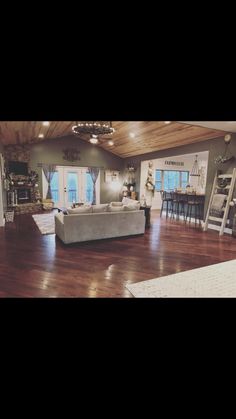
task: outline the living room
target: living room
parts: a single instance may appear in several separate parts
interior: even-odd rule
[[[1,121],[1,131],[0,242],[2,271],[0,275],[0,296],[5,297],[62,297],[66,296],[81,297],[133,297],[130,285],[230,261],[235,259],[236,241],[233,235],[234,207],[229,210],[229,223],[220,239],[218,226],[213,223],[204,233],[202,227],[206,216],[216,169],[230,174],[235,166],[233,158],[236,154],[236,123],[156,121],[132,121],[104,123],[108,132],[92,133],[92,122],[79,123],[71,121],[9,121]],[[176,188],[180,176],[184,190],[188,183],[195,189],[190,175],[197,156],[199,165],[205,169],[202,190],[205,199],[202,220],[198,223],[191,219],[186,222],[172,213],[172,217],[160,215],[160,190],[157,177],[158,169],[164,177],[174,170],[177,179]],[[54,231],[41,233],[36,220],[37,216],[58,224],[60,229],[62,224],[64,229],[73,217],[63,213],[70,208],[75,221],[76,214],[72,211],[77,211],[78,224],[69,225],[69,239]],[[150,175],[154,181],[154,189],[150,191],[144,184]],[[97,214],[83,214],[84,209],[89,212],[97,206]],[[229,158],[223,162],[219,162],[219,156]],[[28,276],[22,275],[23,265]],[[228,134],[231,140],[224,141]],[[188,175],[184,182],[184,173]]]

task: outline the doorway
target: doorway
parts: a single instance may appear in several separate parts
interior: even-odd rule
[[[92,203],[93,199],[93,182],[90,174],[87,167],[61,166],[57,166],[51,182],[52,199],[56,207],[68,207],[75,203]],[[96,204],[100,204],[100,172],[96,184]],[[46,197],[48,187],[49,186],[43,173],[43,196]]]

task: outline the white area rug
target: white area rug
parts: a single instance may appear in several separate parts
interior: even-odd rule
[[[53,213],[50,213],[46,214],[38,214],[32,215],[32,216],[40,231],[43,235],[50,234],[55,234],[55,222],[54,218],[55,214]]]
[[[208,297],[212,298],[223,297],[236,297],[236,260],[234,260],[225,262],[179,273],[149,280],[133,284],[129,284],[125,287],[136,297],[145,298],[201,298]]]

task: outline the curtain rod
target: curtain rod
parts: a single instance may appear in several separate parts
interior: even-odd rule
[[[74,162],[71,162],[71,165],[66,164],[62,164],[50,163],[39,163],[38,162],[37,167],[42,167],[43,165],[47,165],[52,164],[56,166],[65,166],[65,167],[69,166],[73,165],[71,166],[78,167],[88,167],[101,169],[105,169],[104,166],[100,166],[86,165],[76,165],[72,163]],[[108,168],[107,170],[109,170]]]

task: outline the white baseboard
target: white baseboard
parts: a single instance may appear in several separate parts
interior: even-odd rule
[[[185,220],[184,216],[182,215],[180,215],[177,219],[184,220]],[[191,218],[190,221],[191,223],[195,223],[195,218]],[[166,217],[166,213],[163,209],[162,215],[164,214]],[[199,220],[197,218],[196,223],[198,223],[199,225]],[[189,217],[187,222],[188,224],[189,222]],[[200,220],[200,221],[202,224],[202,220]],[[175,218],[176,219],[176,215]]]

